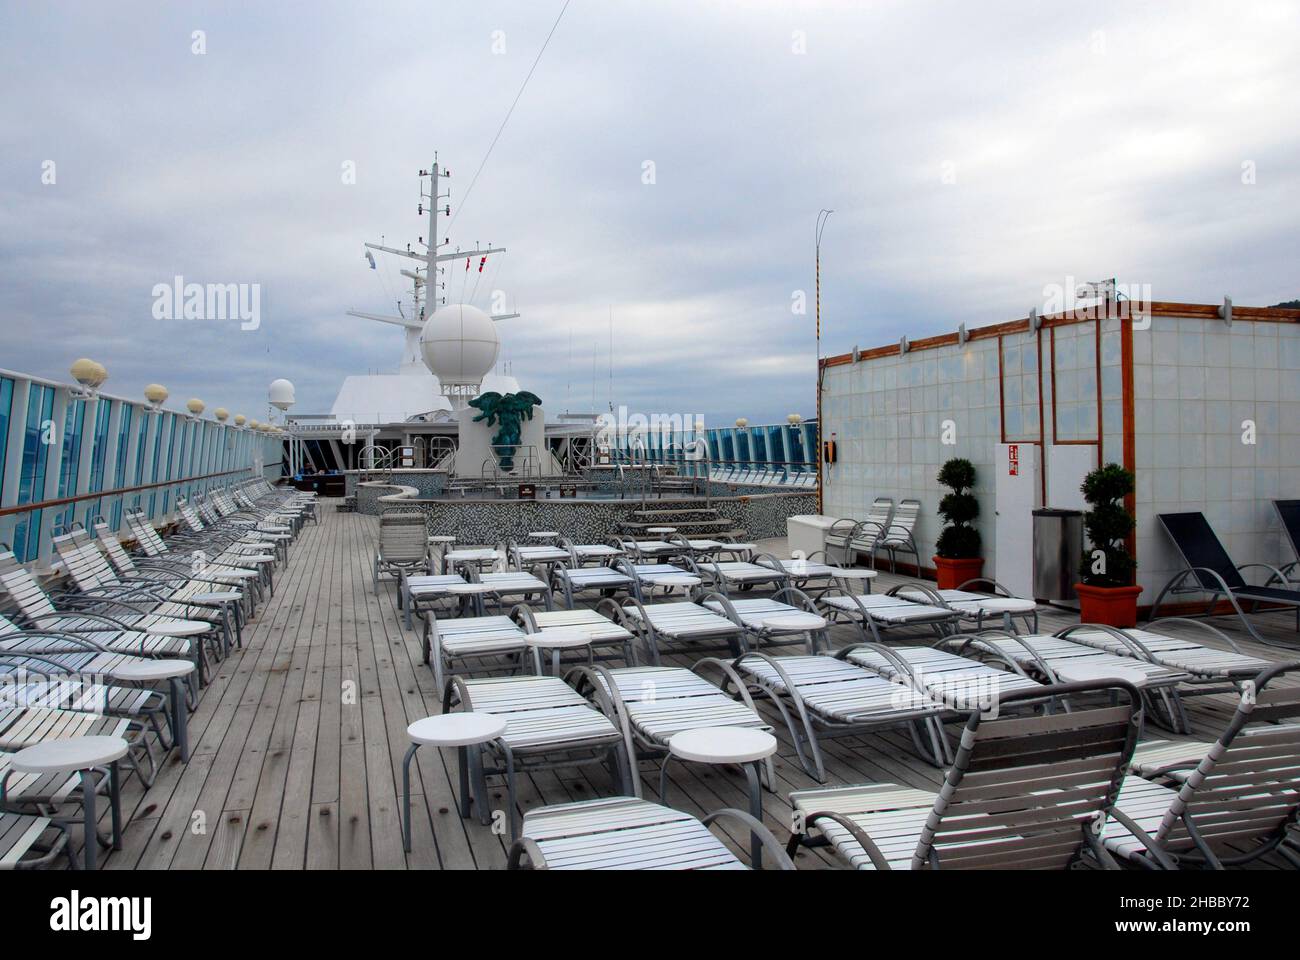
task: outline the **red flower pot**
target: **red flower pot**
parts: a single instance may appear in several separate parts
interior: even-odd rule
[[[1075,590],[1080,602],[1080,622],[1102,624],[1120,628],[1135,627],[1137,620],[1137,598],[1144,588],[1137,586],[1106,587],[1075,583]]]
[[[952,559],[935,556],[933,560],[937,576],[937,588],[942,589],[955,589],[970,580],[981,577],[983,558],[970,558]]]

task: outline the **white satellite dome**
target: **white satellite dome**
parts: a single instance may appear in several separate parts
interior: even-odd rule
[[[286,410],[295,403],[295,392],[294,385],[286,379],[278,379],[269,384],[268,397],[270,404],[281,410]]]
[[[420,336],[421,353],[425,364],[444,386],[479,384],[495,365],[501,345],[494,323],[486,313],[470,305],[455,304],[442,307],[426,320]]]

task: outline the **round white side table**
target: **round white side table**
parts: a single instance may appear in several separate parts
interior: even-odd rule
[[[150,685],[166,681],[169,688],[170,716],[173,744],[177,747],[183,763],[189,761],[188,716],[184,680],[197,669],[192,661],[177,659],[162,659],[148,660],[138,659],[116,665],[109,672],[114,679],[146,685]]]
[[[121,848],[121,821],[119,761],[127,752],[129,746],[123,738],[111,736],[88,736],[45,741],[19,751],[11,757],[10,768],[16,772],[33,774],[80,773],[83,812],[85,827],[84,865],[87,870],[96,870],[99,839],[97,828],[95,769],[106,766],[110,769],[110,802],[112,817],[112,849]]]
[[[527,642],[533,654],[535,673],[540,676],[544,674],[542,663],[542,650],[550,650],[551,675],[560,677],[560,659],[562,651],[570,649],[586,648],[589,661],[591,656],[591,632],[587,631],[563,627],[544,628],[527,636]]]
[[[403,815],[402,824],[404,849],[409,853],[411,845],[410,763],[421,746],[454,747],[458,752],[459,783],[460,795],[458,808],[461,816],[468,818],[471,804],[468,763],[477,761],[477,753],[471,759],[468,748],[482,745],[500,737],[506,728],[506,719],[495,715],[469,712],[460,712],[427,717],[408,725],[407,732],[411,742],[403,762]],[[479,804],[486,802],[486,798],[479,797]]]

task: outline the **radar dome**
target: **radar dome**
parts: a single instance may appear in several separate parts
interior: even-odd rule
[[[270,404],[281,410],[286,410],[295,403],[295,392],[294,385],[286,379],[278,379],[269,384],[268,397]]]
[[[500,344],[494,322],[482,311],[470,305],[455,304],[441,308],[426,320],[420,336],[420,345],[424,363],[444,386],[451,385],[479,384],[485,375],[491,371],[497,360]]]

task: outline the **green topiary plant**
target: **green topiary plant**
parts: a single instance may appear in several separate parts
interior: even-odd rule
[[[970,524],[979,516],[979,502],[970,490],[974,485],[976,477],[975,467],[970,460],[962,458],[952,458],[943,465],[937,476],[938,483],[953,490],[941,499],[938,512],[946,523],[936,542],[936,554],[943,559],[975,559],[980,556],[981,538],[979,531]]]
[[[1084,515],[1084,528],[1092,547],[1084,553],[1081,564],[1082,582],[1090,586],[1113,587],[1132,585],[1136,562],[1127,549],[1125,541],[1134,526],[1134,519],[1123,504],[1123,500],[1134,491],[1134,474],[1117,464],[1111,462],[1089,473],[1080,488],[1090,508]]]

